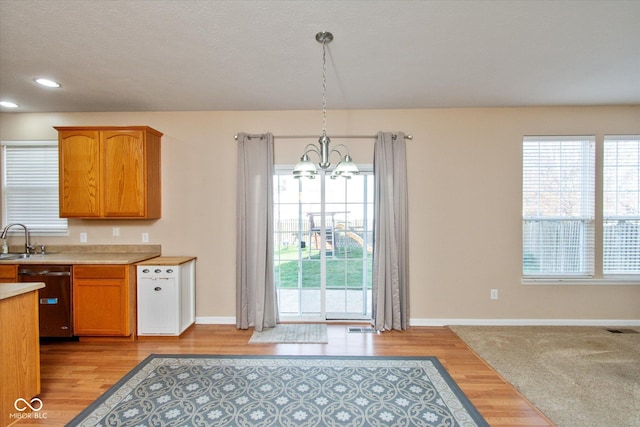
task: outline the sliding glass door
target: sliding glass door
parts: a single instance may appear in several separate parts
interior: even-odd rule
[[[275,281],[281,318],[294,320],[371,319],[371,288],[373,233],[373,174],[365,171],[350,179],[330,179],[329,175],[319,174],[316,179],[294,179],[290,170],[279,170],[274,177],[274,263]]]

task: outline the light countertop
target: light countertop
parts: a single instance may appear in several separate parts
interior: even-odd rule
[[[161,247],[158,245],[83,245],[79,246],[53,246],[47,247],[47,251],[44,255],[40,254],[36,254],[26,258],[10,259],[0,260],[0,264],[18,264],[23,265],[27,264],[62,265],[85,264],[134,264],[161,255]]]
[[[28,258],[0,260],[0,264],[49,264],[53,265],[58,264],[132,264],[156,257],[160,254],[156,252],[150,252],[148,253],[56,253],[41,255],[32,255]]]
[[[195,259],[197,258],[193,256],[161,256],[142,261],[137,263],[137,265],[169,266],[172,265],[180,265]]]
[[[6,299],[40,289],[45,287],[45,284],[41,282],[27,282],[23,283],[0,283],[0,300]]]

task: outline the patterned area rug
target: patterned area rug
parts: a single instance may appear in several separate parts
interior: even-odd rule
[[[327,324],[300,323],[302,324],[279,324],[274,328],[265,329],[260,332],[255,331],[249,341],[250,344],[263,343],[328,343],[327,332]]]
[[[397,358],[368,357],[270,356],[151,355],[69,423],[68,426],[338,426],[489,426],[435,357]]]

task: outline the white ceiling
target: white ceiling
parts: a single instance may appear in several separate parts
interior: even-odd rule
[[[322,45],[315,41],[317,31],[331,31],[336,39],[328,46],[328,109],[345,109],[640,104],[640,0],[580,1],[263,1],[149,0],[0,0],[0,99],[19,103],[18,112],[250,110],[321,109],[322,88]],[[59,89],[42,89],[32,81],[38,77],[49,77],[63,84]]]

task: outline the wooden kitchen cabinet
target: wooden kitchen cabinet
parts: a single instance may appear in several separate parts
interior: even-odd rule
[[[28,401],[41,393],[38,300],[38,289],[43,285],[34,286],[31,290],[6,297],[0,292],[0,353],[0,426],[8,426],[18,420],[11,415],[24,415],[13,406],[18,398]],[[14,285],[3,285],[8,288]]]
[[[161,133],[154,129],[144,126],[133,126],[129,127],[55,127],[59,136],[59,189],[60,217],[75,218],[101,218],[156,219],[161,217]]]
[[[74,335],[81,336],[106,336],[135,337],[136,305],[135,265],[73,265],[73,295]]]
[[[15,264],[13,265],[5,264],[0,266],[0,283],[14,283],[18,282],[17,271],[18,266]]]

